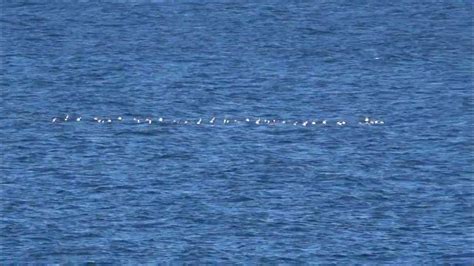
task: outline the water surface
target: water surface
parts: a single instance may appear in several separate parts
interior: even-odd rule
[[[324,1],[272,2],[153,2],[117,3],[107,2],[63,3],[0,1],[0,92],[1,185],[0,260],[7,262],[57,262],[142,263],[171,262],[262,263],[415,264],[468,263],[474,263],[473,190],[472,4],[468,1],[405,1],[394,3],[371,2],[363,4]],[[265,117],[271,119],[344,119],[353,123],[346,127],[196,126],[156,126],[121,124],[51,123],[52,117],[64,115],[89,117],[167,117],[176,119]],[[366,116],[385,120],[384,126],[358,126],[355,122]]]

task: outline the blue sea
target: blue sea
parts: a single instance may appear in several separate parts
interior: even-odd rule
[[[441,264],[472,265],[474,261],[474,168],[473,5],[471,1],[117,1],[24,1],[0,0],[0,262],[5,263],[74,264],[257,264],[272,265],[333,264],[436,265]]]

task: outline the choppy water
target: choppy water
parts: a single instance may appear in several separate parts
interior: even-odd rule
[[[222,263],[323,263],[430,264],[451,263],[472,264],[474,260],[473,158],[472,5],[469,1],[417,1],[352,3],[348,1],[242,2],[109,2],[61,3],[6,1],[0,1],[1,89],[0,118],[1,185],[0,260],[4,262],[97,263],[213,262]],[[214,126],[113,123],[101,125],[91,118],[115,119],[119,116],[141,119],[163,117],[182,121],[218,117],[221,124]],[[332,121],[331,126],[224,124],[222,119],[274,119],[280,121]],[[382,120],[384,125],[358,124],[367,116]],[[63,121],[67,115],[84,121]],[[349,121],[344,127],[335,125],[335,121]]]

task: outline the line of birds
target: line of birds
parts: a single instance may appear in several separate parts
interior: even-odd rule
[[[329,121],[325,119],[323,120],[306,120],[302,121],[290,120],[265,119],[257,118],[256,119],[246,118],[242,120],[224,118],[222,121],[223,124],[230,124],[232,123],[237,124],[242,123],[260,125],[268,125],[285,124],[297,126],[298,125],[305,126],[313,126],[318,124],[323,125],[328,125]],[[197,120],[180,120],[172,119],[166,120],[162,116],[157,119],[148,118],[142,119],[134,117],[130,120],[139,124],[143,123],[150,124],[154,123],[189,124],[194,124],[198,125],[205,124],[213,125],[218,123],[217,117],[212,117],[208,120],[203,120],[201,117]],[[56,117],[52,118],[52,123],[67,122],[73,121],[80,122],[83,120],[81,116],[73,118],[67,114],[64,118]],[[118,116],[115,120],[108,118],[93,117],[92,121],[98,123],[111,123],[115,121],[122,122],[126,120],[123,116]],[[366,117],[358,123],[360,124],[373,125],[383,125],[385,121],[368,118],[370,117]],[[347,125],[348,122],[341,120],[337,120],[335,125],[342,126]]]

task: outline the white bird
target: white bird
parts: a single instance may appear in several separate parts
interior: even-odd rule
[[[108,119],[107,122],[110,123],[113,121],[110,119]]]
[[[52,119],[52,123],[54,123],[58,120],[57,119],[56,117]]]
[[[100,119],[97,117],[92,118],[96,121],[98,121]]]
[[[326,122],[328,121],[324,120],[323,119],[322,124],[326,125],[328,123]]]
[[[78,122],[82,121],[81,120],[81,117],[79,117],[75,120]]]
[[[210,121],[210,124],[213,124],[214,123],[216,118],[214,117],[212,117]]]
[[[164,120],[161,116],[158,120],[159,122],[163,122]]]
[[[257,125],[260,124],[260,120],[261,122],[260,118],[256,120],[256,123]]]
[[[202,121],[201,117],[196,123],[198,125],[200,125]]]
[[[150,118],[148,121],[148,124],[151,124],[152,122],[152,120]]]
[[[122,117],[119,116],[117,119],[117,120],[122,121]]]
[[[282,124],[286,124],[286,121],[284,120],[283,119]]]
[[[294,122],[293,124],[295,127],[298,123],[299,122]]]
[[[364,120],[367,124],[368,123],[370,119],[367,117],[366,116]]]
[[[316,125],[316,122],[314,121],[313,120],[311,124],[313,125]]]
[[[67,114],[64,120],[64,121],[68,121],[69,117],[69,115]]]
[[[306,121],[301,124],[306,127],[308,123],[308,121]]]
[[[245,119],[246,122],[250,122],[250,119],[248,118]]]

